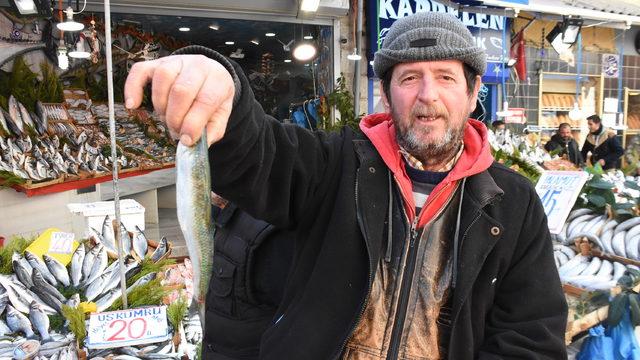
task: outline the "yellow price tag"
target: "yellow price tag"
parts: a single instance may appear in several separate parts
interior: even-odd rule
[[[41,258],[45,253],[59,261],[66,266],[71,262],[72,255],[75,250],[80,244],[79,242],[75,241],[75,237],[73,233],[64,232],[56,228],[49,228],[42,233],[34,242],[27,247],[27,250]]]

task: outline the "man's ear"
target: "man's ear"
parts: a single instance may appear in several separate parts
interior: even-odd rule
[[[390,113],[391,111],[391,109],[389,99],[388,99],[384,90],[383,83],[381,79],[380,84],[381,100],[382,102],[386,113]]]
[[[476,79],[473,91],[469,99],[468,107],[469,109],[469,113],[471,113],[476,109],[478,96],[479,91],[482,84],[481,76],[477,75],[476,74]]]

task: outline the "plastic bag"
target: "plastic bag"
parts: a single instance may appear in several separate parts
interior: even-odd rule
[[[633,326],[631,324],[629,311],[628,310],[623,313],[622,320],[617,325],[611,328],[607,329],[607,335],[610,336],[613,342],[614,360],[640,360],[640,347],[636,339]]]
[[[601,325],[594,327],[589,330],[589,336],[583,343],[579,354],[577,355],[576,360],[615,360],[614,353],[614,346],[613,339],[605,335],[605,328]]]

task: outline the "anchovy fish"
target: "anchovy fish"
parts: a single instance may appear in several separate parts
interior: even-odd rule
[[[32,324],[38,332],[40,334],[42,342],[49,342],[53,340],[49,334],[49,319],[42,308],[37,302],[33,301],[30,306],[29,318]]]
[[[176,152],[176,169],[177,176],[176,181],[177,213],[178,221],[186,242],[190,258],[193,264],[194,298],[200,308],[200,314],[203,330],[205,326],[204,321],[205,300],[213,265],[213,250],[214,246],[213,233],[213,227],[211,219],[211,185],[206,132],[203,132],[202,138],[190,148],[179,142]]]
[[[56,259],[44,253],[43,258],[48,269],[54,276],[58,282],[62,283],[63,286],[68,287],[70,284],[70,280],[68,272],[65,266]]]
[[[85,256],[85,248],[84,244],[80,244],[75,251],[72,256],[70,268],[71,278],[71,283],[75,288],[79,287],[82,276],[82,267]]]
[[[7,308],[6,320],[9,327],[13,332],[22,332],[30,339],[35,338],[35,335],[33,331],[32,326],[28,318],[10,305],[8,305]]]

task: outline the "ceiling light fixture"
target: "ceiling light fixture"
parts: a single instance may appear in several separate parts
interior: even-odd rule
[[[228,45],[233,45],[236,43],[233,41],[226,41],[225,44]]]
[[[186,32],[190,31],[190,28],[188,27],[180,27],[178,30],[182,32]]]
[[[259,39],[257,38],[253,39],[250,42],[254,44],[255,45],[259,45],[260,43]]]
[[[76,48],[72,51],[68,52],[68,56],[72,58],[85,59],[90,57],[91,56],[90,52],[87,52],[85,46],[85,41],[84,36],[80,36],[80,37],[76,44]]]
[[[264,34],[266,35],[264,36],[269,37],[274,37],[276,34],[272,32],[268,32]]]
[[[317,10],[319,6],[319,0],[303,0],[301,1],[300,10],[302,11],[313,12],[317,11]]]
[[[64,11],[67,16],[67,19],[63,22],[57,23],[56,25],[59,30],[72,32],[75,31],[79,31],[83,29],[84,29],[84,24],[74,21],[73,18],[74,13],[72,8],[70,7],[69,7]]]
[[[315,57],[317,51],[315,47],[311,44],[306,42],[302,42],[294,48],[293,53],[294,58],[300,61],[307,61]]]
[[[290,59],[285,59],[284,62],[286,63],[290,63],[293,61]]]
[[[69,60],[67,54],[67,49],[65,45],[63,40],[61,38],[57,51],[57,55],[58,65],[60,69],[64,70],[68,69],[69,65]]]
[[[211,24],[210,26],[209,24],[209,28],[212,30],[216,30],[215,31],[219,30],[219,25],[217,24]]]
[[[357,49],[355,48],[354,48],[352,53],[347,56],[347,59],[353,61],[357,61],[361,60],[362,57],[357,53]]]
[[[309,34],[310,35],[305,35],[303,38],[306,40],[312,40],[313,38],[313,36]]]
[[[38,10],[34,1],[32,0],[14,0],[9,2],[18,12],[19,14],[24,15],[28,15],[37,14]]]
[[[575,43],[579,33],[583,24],[583,19],[571,17],[563,17],[563,21],[556,24],[546,37],[547,41],[551,44],[555,51],[560,54],[565,52]]]

